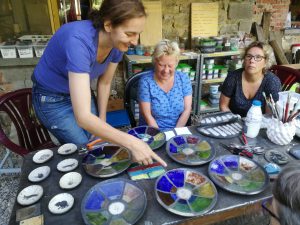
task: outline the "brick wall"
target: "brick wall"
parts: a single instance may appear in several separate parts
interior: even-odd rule
[[[271,29],[274,30],[279,30],[283,28],[284,26],[288,11],[289,11],[290,0],[257,0],[256,3],[253,8],[253,12],[259,14],[264,12],[265,11],[271,12],[272,13],[271,22]]]

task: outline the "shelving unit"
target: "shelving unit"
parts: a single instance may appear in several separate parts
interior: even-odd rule
[[[182,55],[180,57],[180,62],[186,62],[187,64],[192,65],[196,72],[195,79],[196,80],[191,81],[193,90],[192,114],[196,114],[197,112],[198,94],[199,74],[199,63],[200,55],[197,53],[190,53],[192,54]],[[124,80],[126,81],[129,77],[134,76],[133,67],[135,65],[146,65],[150,67],[151,66],[152,68],[152,58],[149,56],[130,55],[124,54],[123,61]]]
[[[197,115],[219,111],[219,107],[213,107],[209,105],[204,107],[201,107],[200,103],[202,99],[203,85],[212,84],[223,83],[225,79],[226,78],[219,78],[204,80],[202,78],[203,71],[203,67],[205,59],[214,58],[212,59],[221,58],[231,58],[231,56],[236,56],[241,54],[241,52],[239,51],[223,51],[225,52],[205,53],[200,53],[199,67],[198,78],[198,95],[197,93],[198,99],[196,108]]]

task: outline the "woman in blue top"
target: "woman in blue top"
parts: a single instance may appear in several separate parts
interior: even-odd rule
[[[140,110],[140,126],[145,124],[164,130],[176,127],[181,127],[185,126],[191,113],[192,101],[192,86],[189,78],[186,74],[176,71],[179,60],[180,51],[177,43],[167,40],[163,40],[156,45],[152,58],[154,66],[154,71],[151,71],[140,79],[139,84],[138,94]]]
[[[61,143],[71,142],[77,144],[86,144],[92,135],[100,137],[105,140],[125,147],[132,151],[135,161],[148,165],[154,159],[166,165],[144,142],[132,136],[118,130],[106,123],[106,109],[112,80],[119,61],[121,61],[123,53],[128,50],[128,46],[137,44],[138,38],[144,27],[146,16],[144,6],[140,0],[104,0],[99,10],[91,11],[90,20],[74,22],[63,25],[51,38],[43,55],[33,73],[33,105],[38,118]],[[91,96],[90,81],[98,77],[97,90],[97,97],[98,109],[94,100]]]
[[[245,117],[252,104],[253,99],[259,100],[263,103],[262,112],[268,112],[268,108],[265,107],[266,104],[262,92],[265,92],[267,97],[269,97],[271,93],[275,103],[279,98],[279,92],[281,88],[281,84],[279,78],[271,72],[266,70],[270,67],[270,60],[268,52],[268,48],[266,44],[259,42],[254,42],[245,49],[244,62],[244,68],[229,73],[222,86],[221,91],[220,103],[219,103],[221,111],[231,111],[244,117]]]

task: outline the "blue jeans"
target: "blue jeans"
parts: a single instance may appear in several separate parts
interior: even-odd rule
[[[37,116],[41,122],[58,140],[61,144],[68,143],[80,144],[84,144],[88,143],[91,136],[91,134],[77,125],[72,106],[71,99],[69,94],[57,93],[52,92],[47,90],[37,83],[33,74],[32,78],[33,82],[32,95],[32,101],[35,112]],[[91,96],[91,112],[96,115],[98,115],[97,108],[95,103],[95,99]]]

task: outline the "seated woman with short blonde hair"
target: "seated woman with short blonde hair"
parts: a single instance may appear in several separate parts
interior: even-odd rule
[[[180,51],[177,43],[166,40],[161,40],[156,46],[152,57],[152,61],[155,69],[150,71],[139,80],[138,96],[140,111],[140,116],[139,125],[146,125],[155,127],[164,130],[170,129],[176,127],[181,127],[185,126],[190,116],[192,105],[192,89],[191,82],[187,74],[175,70],[179,61]]]

